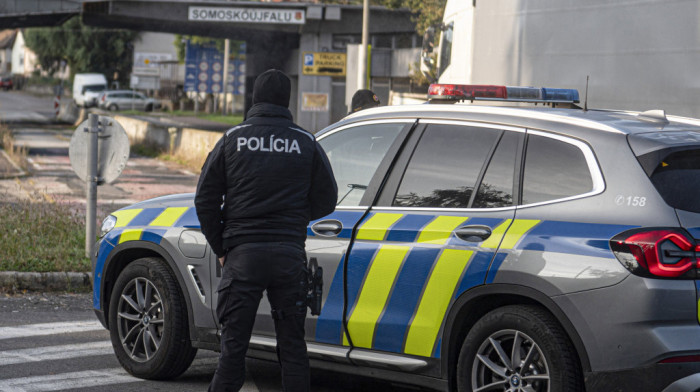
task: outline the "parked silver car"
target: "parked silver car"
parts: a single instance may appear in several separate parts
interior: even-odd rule
[[[160,101],[146,96],[138,92],[127,90],[110,90],[103,93],[99,99],[98,104],[100,108],[112,111],[123,110],[140,110],[151,111],[161,107]]]

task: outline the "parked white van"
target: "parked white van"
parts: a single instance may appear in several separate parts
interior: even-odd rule
[[[73,83],[73,98],[77,106],[87,107],[96,106],[98,98],[107,87],[107,81],[104,75],[95,73],[79,73],[75,75]]]

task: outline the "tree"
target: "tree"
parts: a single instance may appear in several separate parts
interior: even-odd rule
[[[105,74],[109,80],[116,72],[121,82],[127,82],[133,63],[133,42],[138,36],[138,32],[134,31],[117,29],[102,29],[83,25],[79,17],[75,17],[60,26],[48,28],[34,28],[26,29],[24,33],[26,46],[36,53],[38,61],[42,68],[50,74],[55,73],[60,67],[63,60],[70,68],[72,78],[75,73],[92,72]]]

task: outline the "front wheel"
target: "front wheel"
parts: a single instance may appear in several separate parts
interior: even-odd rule
[[[108,110],[111,111],[116,111],[118,110],[118,106],[115,104],[111,104],[108,106]]]
[[[457,367],[457,379],[458,391],[559,392],[575,392],[584,390],[582,374],[575,352],[567,336],[556,320],[547,312],[537,306],[506,306],[494,310],[482,317],[469,332],[460,351]]]
[[[179,291],[176,279],[162,260],[154,258],[142,258],[129,264],[118,277],[111,295],[109,310],[109,323],[111,340],[116,356],[123,367],[134,376],[147,379],[170,379],[182,374],[190,365],[197,351],[190,344],[187,311],[184,299]]]

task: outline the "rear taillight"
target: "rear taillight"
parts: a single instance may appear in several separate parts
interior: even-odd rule
[[[629,270],[634,274],[647,277],[693,279],[697,278],[697,271],[700,266],[700,245],[696,244],[694,239],[683,230],[674,228],[646,228],[627,231],[614,237],[610,242],[611,248],[618,260]]]

